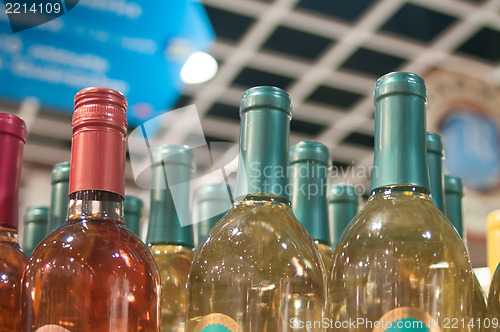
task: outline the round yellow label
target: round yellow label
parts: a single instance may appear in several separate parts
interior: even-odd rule
[[[195,328],[194,332],[243,332],[241,328],[235,320],[228,316],[220,313],[212,313],[202,318],[202,319]]]

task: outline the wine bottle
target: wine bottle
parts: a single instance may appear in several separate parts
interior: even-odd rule
[[[263,332],[292,331],[306,322],[317,322],[309,331],[322,331],[320,324],[325,309],[326,287],[322,260],[312,239],[300,222],[295,219],[286,193],[288,181],[286,168],[288,153],[289,127],[291,116],[291,102],[287,93],[276,87],[254,87],[244,93],[240,106],[240,149],[235,200],[233,206],[226,216],[214,226],[195,256],[188,283],[188,332],[228,331]]]
[[[45,206],[34,206],[27,208],[25,213],[24,220],[23,245],[23,249],[26,255],[30,256],[32,252],[35,248],[45,237],[47,233],[47,229],[49,216],[49,208]]]
[[[487,252],[488,266],[492,275],[495,271],[495,267],[500,263],[500,208],[499,210],[495,210],[489,213],[487,217]]]
[[[458,177],[453,176],[449,175],[445,175],[444,177],[445,199],[446,215],[449,220],[453,225],[457,231],[461,238],[465,240],[464,235],[464,230],[462,208],[463,186],[462,180]]]
[[[446,175],[445,174],[444,178],[446,215],[465,243],[462,208],[463,186],[462,180],[458,177]],[[488,331],[488,323],[486,319],[488,316],[486,301],[486,295],[474,272],[473,271],[474,283],[474,300],[473,305],[476,325],[474,331]]]
[[[51,202],[49,211],[50,215],[47,230],[47,235],[51,233],[65,223],[67,216],[69,198],[68,200],[69,189],[70,167],[70,162],[62,162],[54,165],[51,175]]]
[[[206,236],[216,223],[226,215],[232,204],[229,185],[226,183],[208,183],[202,185],[197,189],[198,219],[198,248],[205,241]]]
[[[406,328],[425,331],[470,331],[468,324],[472,318],[473,288],[472,269],[468,255],[463,243],[449,221],[437,208],[429,196],[429,183],[426,152],[426,118],[425,114],[426,90],[424,81],[413,73],[397,72],[386,74],[378,80],[375,89],[375,134],[374,169],[371,186],[372,192],[367,204],[350,223],[334,253],[334,265],[329,285],[332,324],[340,324],[354,320],[354,324],[338,329],[343,331],[372,332],[399,330]],[[457,319],[460,323],[452,324]],[[457,329],[450,329],[453,324]]]
[[[489,320],[485,320],[485,324],[490,325],[491,329],[491,332],[500,332],[500,321],[499,323],[500,317],[500,265],[499,263],[493,276],[490,286],[488,300]]]
[[[329,206],[330,217],[331,219],[330,223],[333,229],[333,237],[332,248],[336,247],[340,240],[341,236],[349,223],[358,212],[358,207],[359,197],[354,186],[347,184],[335,184],[330,187]]]
[[[18,217],[18,202],[23,148],[27,137],[25,122],[15,115],[0,113],[0,233],[0,331],[20,331],[21,297],[21,278],[27,263],[28,259],[22,251],[17,239]]]
[[[66,223],[47,236],[33,252],[23,277],[23,330],[28,331],[69,331],[74,332],[159,331],[160,324],[159,307],[160,278],[154,259],[146,246],[131,232],[122,227],[123,217],[125,150],[127,128],[126,113],[127,101],[121,93],[107,88],[86,88],[76,94],[72,125],[73,129],[68,214]]]
[[[303,141],[291,146],[289,153],[289,179],[291,186],[291,205],[294,214],[313,238],[325,265],[325,274],[329,272],[332,264],[333,250],[331,246],[332,241],[330,235],[328,213],[327,193],[328,187],[327,181],[330,161],[330,155],[327,147],[319,142],[307,141]]]
[[[189,147],[184,145],[174,145],[166,144],[158,147],[153,153],[151,203],[147,242],[160,271],[161,283],[161,309],[162,331],[184,331],[185,327],[187,300],[187,281],[193,258],[194,238],[190,215],[190,182],[193,169],[193,155]]]
[[[442,163],[443,165],[444,151],[441,136],[433,132],[427,132],[426,137],[427,160],[429,172],[430,190],[430,196],[435,205],[441,212],[445,213],[445,206],[443,168]]]
[[[140,230],[142,213],[143,201],[139,198],[134,196],[126,195],[124,202],[124,209],[125,227],[139,237],[140,235]]]

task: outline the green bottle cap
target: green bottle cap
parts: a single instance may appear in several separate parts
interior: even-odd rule
[[[424,81],[417,74],[402,72],[385,74],[376,83],[374,98],[375,102],[375,142],[374,165],[371,188],[373,190],[380,187],[402,184],[417,186],[430,191],[426,152],[426,90]]]
[[[198,215],[198,244],[202,243],[206,236],[214,225],[227,214],[232,205],[230,193],[230,186],[226,183],[213,183],[209,184],[205,184],[200,186],[197,191]]]
[[[331,223],[333,230],[333,240],[332,247],[334,248],[338,243],[345,229],[354,216],[357,214],[358,208],[359,197],[354,186],[346,184],[335,184],[330,187],[330,197],[329,195]]]
[[[36,247],[45,237],[47,233],[47,229],[49,214],[49,208],[45,206],[35,206],[27,208],[24,219],[23,249],[27,256],[30,256],[32,252]]]
[[[446,206],[446,216],[454,226],[457,231],[463,239],[464,228],[463,223],[462,204],[463,190],[463,184],[462,180],[458,177],[453,176],[449,175],[444,175],[444,182]]]
[[[444,151],[441,136],[432,132],[427,132],[426,140],[427,148],[427,161],[429,169],[430,191],[431,197],[436,206],[440,210],[445,213],[444,188],[443,183],[444,179],[443,174],[443,165]]]
[[[291,103],[289,95],[284,91],[275,87],[262,86],[249,89],[243,95],[240,107],[241,124],[240,129],[240,146],[239,163],[237,177],[236,193],[235,198],[251,194],[264,194],[277,195],[287,199],[286,186],[288,182],[286,171],[291,114]]]
[[[291,203],[294,214],[310,234],[312,238],[322,244],[331,245],[328,217],[327,192],[327,184],[328,170],[330,159],[328,148],[319,142],[303,141],[292,146],[289,151],[290,183],[292,187],[291,198]]]
[[[54,165],[51,176],[51,182],[52,186],[51,191],[51,198],[49,222],[47,229],[47,234],[48,234],[63,225],[66,220],[67,216],[69,197],[68,199],[69,187],[70,162],[62,162]]]
[[[147,239],[147,244],[167,244],[182,245],[192,248],[194,247],[194,238],[190,210],[190,182],[194,166],[193,165],[194,158],[189,146],[183,145],[178,145],[166,144],[159,147],[153,151],[151,202],[149,225]]]
[[[140,198],[134,196],[126,195],[124,201],[124,214],[125,224],[127,228],[139,237],[140,231],[140,221],[142,216],[142,212],[143,202]]]

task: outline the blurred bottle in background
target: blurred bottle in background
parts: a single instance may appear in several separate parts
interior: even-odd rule
[[[0,331],[21,331],[21,298],[22,278],[28,259],[22,251],[17,239],[18,219],[18,202],[23,150],[27,135],[26,126],[23,120],[15,115],[0,113],[0,231]]]
[[[134,196],[126,195],[124,202],[124,209],[125,227],[131,231],[140,238],[140,230],[142,214],[143,201],[139,198]]]
[[[23,249],[27,256],[30,256],[32,252],[35,248],[45,237],[47,233],[48,222],[49,216],[49,208],[45,206],[34,206],[27,208],[25,213],[24,220],[23,245]]]
[[[335,249],[344,231],[349,223],[358,212],[358,207],[359,197],[354,186],[346,184],[335,184],[330,187],[329,203],[330,223],[333,229],[333,238],[332,247]]]
[[[193,160],[193,154],[188,146],[166,144],[160,146],[153,151],[151,202],[147,242],[160,271],[161,285],[161,330],[165,332],[178,331],[184,331],[187,305],[187,281],[193,259],[194,237],[190,209],[190,181],[194,167]]]
[[[226,183],[208,183],[200,186],[197,190],[196,198],[197,196],[198,228],[198,248],[202,245],[206,236],[216,223],[226,215],[232,205],[230,193],[230,186]]]
[[[328,212],[328,203],[327,198],[328,186],[327,182],[330,162],[330,155],[327,147],[319,142],[303,141],[291,146],[289,153],[289,181],[292,187],[291,194],[291,205],[295,216],[302,224],[312,237],[321,255],[325,265],[325,272],[328,276],[332,264],[333,250],[331,246],[332,241],[330,235]]]
[[[64,224],[67,218],[68,207],[69,197],[68,199],[69,191],[70,166],[70,162],[62,162],[54,165],[51,175],[51,182],[52,186],[51,191],[50,215],[47,230],[47,235]]]

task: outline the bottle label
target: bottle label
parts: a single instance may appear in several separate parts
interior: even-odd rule
[[[194,332],[241,332],[243,331],[236,321],[230,317],[226,315],[219,313],[214,313],[206,316],[202,318],[202,319],[195,328]]]
[[[52,325],[52,324],[50,325],[45,325],[42,327],[36,330],[35,332],[72,332],[65,328],[57,325]]]
[[[374,325],[372,332],[396,332],[403,331],[408,332],[412,331],[425,332],[441,332],[438,322],[434,319],[426,312],[417,308],[407,307],[401,307],[389,311],[380,318]]]

